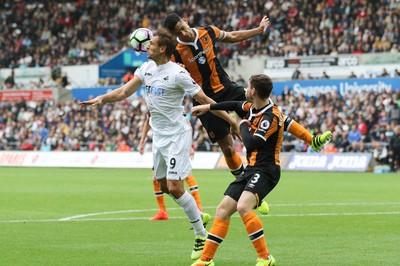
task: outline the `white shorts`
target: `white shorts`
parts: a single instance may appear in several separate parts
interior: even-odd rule
[[[192,134],[190,130],[180,134],[173,136],[153,136],[153,158],[155,175],[157,180],[165,177],[169,180],[184,180],[190,173],[192,169],[190,161],[190,150],[192,142]]]

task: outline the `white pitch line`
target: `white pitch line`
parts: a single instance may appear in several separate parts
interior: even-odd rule
[[[148,220],[149,217],[133,217],[129,218],[85,218],[77,220],[65,220],[55,219],[33,220],[0,220],[0,223],[29,223],[52,222],[73,222],[96,221],[119,221],[142,220]],[[400,210],[395,212],[371,212],[349,213],[320,213],[298,214],[270,214],[266,216],[261,217],[306,217],[329,216],[349,216],[372,215],[400,215]],[[170,216],[169,219],[187,219],[187,216]],[[237,219],[238,217],[236,214],[235,216]]]
[[[301,207],[310,206],[362,206],[369,205],[367,206],[388,205],[400,205],[400,202],[363,202],[357,203],[303,203],[296,204],[298,203],[280,204],[268,204],[271,206],[288,207],[292,207],[303,206]],[[58,220],[65,221],[94,216],[114,214],[125,213],[132,213],[143,212],[158,211],[158,209],[145,209],[141,210],[124,210],[107,212],[103,212],[84,214],[61,218]],[[215,209],[216,206],[205,207],[204,209]],[[168,210],[179,210],[182,208],[168,208]]]

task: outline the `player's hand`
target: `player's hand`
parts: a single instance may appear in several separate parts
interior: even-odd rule
[[[246,119],[242,119],[239,124],[246,123],[249,128],[251,125],[250,121],[249,121]]]
[[[177,62],[175,62],[176,64],[185,69],[186,69],[185,65],[181,63]]]
[[[259,27],[262,28],[263,32],[265,32],[269,26],[270,24],[269,18],[266,16],[264,16],[260,23]]]
[[[139,151],[140,155],[143,155],[144,153],[144,148],[145,144],[144,141],[140,141],[139,146]]]
[[[238,139],[242,141],[242,138],[240,132],[239,124],[235,123],[236,124],[231,124],[230,131],[230,132],[234,139],[238,138]]]
[[[193,160],[194,158],[195,151],[194,151],[193,147],[191,147],[190,152],[190,159]]]
[[[103,102],[101,98],[99,97],[97,97],[86,101],[80,102],[78,103],[83,106],[92,105],[92,106],[101,105]]]
[[[205,113],[210,110],[210,105],[208,104],[206,105],[200,105],[193,107],[192,106],[191,112],[192,110],[192,115],[197,116],[203,115]]]

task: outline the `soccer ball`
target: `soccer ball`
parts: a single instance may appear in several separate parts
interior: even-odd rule
[[[147,46],[148,46],[153,35],[152,31],[146,28],[139,28],[132,32],[130,36],[130,43],[134,50],[140,52],[147,52]]]

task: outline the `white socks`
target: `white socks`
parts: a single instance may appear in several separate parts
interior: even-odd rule
[[[194,230],[195,235],[197,236],[199,235],[203,237],[206,237],[206,231],[204,228],[203,223],[201,218],[201,214],[197,207],[196,203],[192,195],[186,191],[185,192],[179,199],[175,199],[177,203],[181,206],[189,219],[190,223],[191,223]]]

